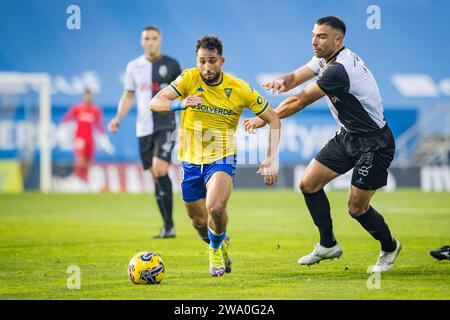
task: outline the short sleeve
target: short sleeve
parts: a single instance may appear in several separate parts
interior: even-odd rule
[[[320,69],[320,59],[315,56],[313,56],[309,62],[305,65],[309,68],[316,74],[318,74]]]
[[[350,86],[349,78],[344,66],[342,64],[334,62],[325,68],[321,75],[318,78],[316,82],[319,87],[326,93],[334,92],[339,91],[348,91]]]
[[[249,86],[248,85],[248,90],[246,87],[245,92],[246,107],[252,111],[256,116],[261,116],[270,106],[269,102],[264,98],[255,90]]]
[[[125,74],[124,83],[124,89],[128,91],[132,91],[132,92],[136,91],[136,87],[132,72],[132,64],[130,63],[128,63]]]
[[[180,98],[184,98],[187,96],[189,85],[191,81],[192,75],[192,71],[191,73],[190,69],[186,69],[173,81],[171,82],[170,86],[173,90]]]

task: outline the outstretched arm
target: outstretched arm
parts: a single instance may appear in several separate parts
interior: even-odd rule
[[[275,111],[280,118],[281,119],[288,117],[300,111],[317,100],[325,96],[325,92],[315,83],[311,83],[301,92],[297,95],[288,98],[283,101],[275,110]]]
[[[301,92],[297,95],[290,97],[286,99],[274,110],[277,115],[281,119],[288,117],[298,112],[322,97],[325,96],[325,93],[315,82],[310,84]],[[254,130],[265,126],[266,122],[259,118],[255,117],[253,118],[244,120],[244,128],[248,133],[254,133]]]
[[[308,67],[305,65],[290,73],[277,78],[271,81],[266,82],[261,86],[268,91],[272,91],[272,93],[282,93],[286,92],[313,78],[316,74]]]
[[[75,119],[76,117],[77,108],[76,106],[72,106],[64,116],[61,121],[62,124],[66,124],[67,122]]]
[[[276,162],[280,137],[281,123],[279,118],[272,108],[271,110],[270,106],[259,118],[264,122],[269,124],[270,128],[268,140],[268,147],[266,157],[257,172],[264,176],[264,181],[267,186],[270,186],[277,181],[278,175],[278,166]]]
[[[184,100],[180,102],[174,101],[178,96],[173,90],[173,89],[168,86],[158,92],[158,93],[150,102],[149,107],[152,111],[157,112],[166,112],[182,110],[203,103],[204,99],[197,95],[189,96]]]

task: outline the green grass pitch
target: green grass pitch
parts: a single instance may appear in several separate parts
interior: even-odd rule
[[[394,234],[404,245],[393,271],[381,275],[379,288],[369,289],[367,267],[375,263],[380,245],[346,213],[346,192],[329,192],[336,236],[343,249],[341,260],[327,261],[311,267],[298,266],[297,258],[310,252],[318,239],[318,235],[301,196],[293,190],[234,190],[229,203],[229,233],[231,237],[230,254],[233,261],[233,272],[221,278],[212,278],[208,271],[207,247],[197,236],[186,214],[179,193],[175,197],[175,220],[178,238],[163,240],[150,239],[159,229],[161,221],[153,195],[108,194],[90,195],[45,195],[37,193],[0,196],[0,299],[450,299],[450,261],[438,262],[429,256],[428,250],[450,243],[450,198],[448,193],[423,193],[417,190],[402,190],[392,193],[378,192],[372,203],[384,216]],[[160,285],[135,286],[128,277],[127,266],[130,259],[136,253],[149,250],[161,254],[166,266],[166,277]],[[67,267],[75,264],[81,268],[81,289],[72,291],[67,288]]]

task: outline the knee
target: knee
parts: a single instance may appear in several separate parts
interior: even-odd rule
[[[192,224],[194,228],[199,229],[205,228],[207,224],[207,219],[203,217],[194,217],[192,220]]]
[[[225,204],[223,203],[218,202],[211,205],[207,206],[207,209],[210,216],[214,219],[220,219],[223,215],[225,211]]]
[[[369,205],[361,204],[362,203],[357,203],[350,201],[348,203],[348,213],[354,218],[359,216],[368,211],[369,207]]]
[[[165,168],[158,166],[152,166],[151,168],[151,172],[153,176],[155,179],[163,177],[167,175],[167,170]]]
[[[302,193],[306,193],[310,194],[315,193],[319,191],[324,187],[320,185],[316,185],[307,181],[307,180],[302,179],[299,185],[299,188]]]

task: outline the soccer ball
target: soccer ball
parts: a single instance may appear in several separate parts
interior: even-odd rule
[[[150,252],[142,252],[137,254],[130,260],[128,268],[129,277],[134,284],[158,284],[164,279],[165,275],[165,267],[161,257],[157,254]]]

